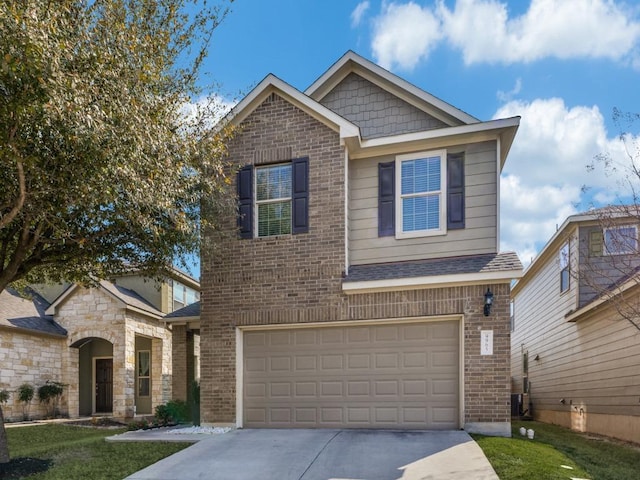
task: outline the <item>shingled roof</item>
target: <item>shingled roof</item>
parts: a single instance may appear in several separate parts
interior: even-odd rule
[[[47,301],[33,290],[27,289],[23,294],[12,288],[8,288],[0,293],[0,326],[9,328],[42,333],[55,336],[66,336],[67,332],[65,329],[54,321],[52,316],[44,314],[49,305]]]
[[[522,269],[522,265],[517,255],[513,252],[467,256],[401,262],[364,265],[354,265],[349,268],[349,275],[342,281],[346,282],[357,282],[395,279],[477,273],[483,273],[509,271]]]
[[[165,320],[169,320],[177,318],[199,318],[200,314],[200,303],[199,301],[174,311],[170,313],[165,316]]]

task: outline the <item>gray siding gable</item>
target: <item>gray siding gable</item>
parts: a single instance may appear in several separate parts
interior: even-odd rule
[[[355,73],[350,73],[330,92],[321,100],[321,104],[360,127],[362,138],[374,138],[448,127],[449,125],[417,108]]]

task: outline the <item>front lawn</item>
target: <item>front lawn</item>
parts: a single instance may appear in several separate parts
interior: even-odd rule
[[[92,428],[57,424],[24,427],[8,428],[7,433],[11,459],[25,459],[20,462],[23,471],[30,469],[36,471],[49,465],[47,470],[27,478],[36,480],[48,479],[121,479],[145,467],[190,445],[192,443],[131,442],[105,442],[105,437],[123,433],[125,429]],[[0,478],[23,478],[3,471],[0,466]]]
[[[485,453],[501,480],[537,479],[554,480],[582,479],[605,480],[626,480],[637,477],[640,470],[640,448],[604,438],[580,434],[561,427],[535,422],[512,422],[513,438],[488,437],[477,435],[472,435]],[[535,438],[530,440],[520,435],[518,430],[521,426],[535,430]]]

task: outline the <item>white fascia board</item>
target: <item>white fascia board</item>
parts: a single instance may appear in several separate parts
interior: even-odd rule
[[[71,295],[74,290],[78,287],[78,284],[72,284],[56,298],[52,304],[45,310],[45,315],[55,315],[57,307],[67,298]]]
[[[269,95],[275,92],[328,127],[340,134],[341,139],[353,137],[361,138],[359,127],[335,113],[272,74],[270,74],[236,105],[225,120],[234,124],[239,124]]]
[[[509,282],[514,279],[520,278],[522,271],[518,269],[492,272],[487,272],[416,277],[393,279],[349,282],[343,282],[342,289],[345,294],[354,294],[408,290],[431,288],[438,288],[469,285],[481,283],[494,283]]]
[[[480,122],[480,120],[419,88],[385,69],[352,51],[348,51],[310,86],[305,90],[305,94],[319,101],[334,87],[350,73],[355,72],[377,84],[371,76],[371,74],[378,76],[393,87],[393,93],[407,100],[405,92],[421,101],[430,105],[463,123],[468,124]],[[415,101],[410,103],[420,108]]]
[[[511,118],[495,120],[468,125],[450,127],[370,139],[361,141],[359,151],[350,153],[351,158],[362,158],[393,153],[400,153],[413,150],[419,145],[428,142],[434,143],[440,141],[442,146],[481,141],[489,139],[497,139],[501,135],[507,132],[514,135],[519,125],[520,117],[511,117]],[[502,141],[501,156],[506,158],[506,147]],[[505,162],[501,161],[501,165]]]

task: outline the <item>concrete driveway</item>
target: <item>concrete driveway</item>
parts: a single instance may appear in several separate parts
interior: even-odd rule
[[[438,479],[498,480],[497,476],[479,446],[464,431],[393,431],[371,430],[286,430],[250,429],[233,431],[222,435],[211,436],[128,477],[132,480],[181,480],[202,479],[243,480],[251,479],[274,480],[357,480]]]

